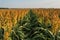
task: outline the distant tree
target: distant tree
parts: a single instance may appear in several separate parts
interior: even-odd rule
[[[0,9],[10,9],[8,8],[1,8],[0,6]]]

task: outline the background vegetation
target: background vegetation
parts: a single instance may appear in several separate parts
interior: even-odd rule
[[[1,34],[0,40],[60,40],[60,33],[59,28],[60,30],[60,24],[59,26],[60,22],[60,11],[59,13],[60,10],[58,9],[30,9],[32,10],[28,9],[0,9],[0,36]]]

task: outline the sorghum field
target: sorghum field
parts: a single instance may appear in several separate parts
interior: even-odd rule
[[[60,40],[60,9],[52,9],[54,8],[50,9],[43,9],[45,8],[41,9],[43,8],[35,9],[15,9],[11,8],[13,9],[9,8],[11,9],[0,9],[0,40]]]

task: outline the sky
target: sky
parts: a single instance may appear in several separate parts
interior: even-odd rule
[[[0,0],[0,8],[60,8],[60,0]]]

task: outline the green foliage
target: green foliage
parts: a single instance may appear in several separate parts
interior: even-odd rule
[[[42,21],[40,18],[41,21],[39,22],[37,19],[39,18],[30,10],[31,11],[27,14],[26,15],[25,17],[18,22],[15,26],[16,27],[13,27],[11,34],[11,36],[9,36],[13,39],[11,40],[54,40],[54,36],[51,31],[46,28],[45,27],[44,29],[45,25],[44,23],[40,23]]]
[[[55,36],[55,40],[60,40],[60,29]]]
[[[0,40],[3,40],[4,38],[4,29],[2,28],[0,28]]]

